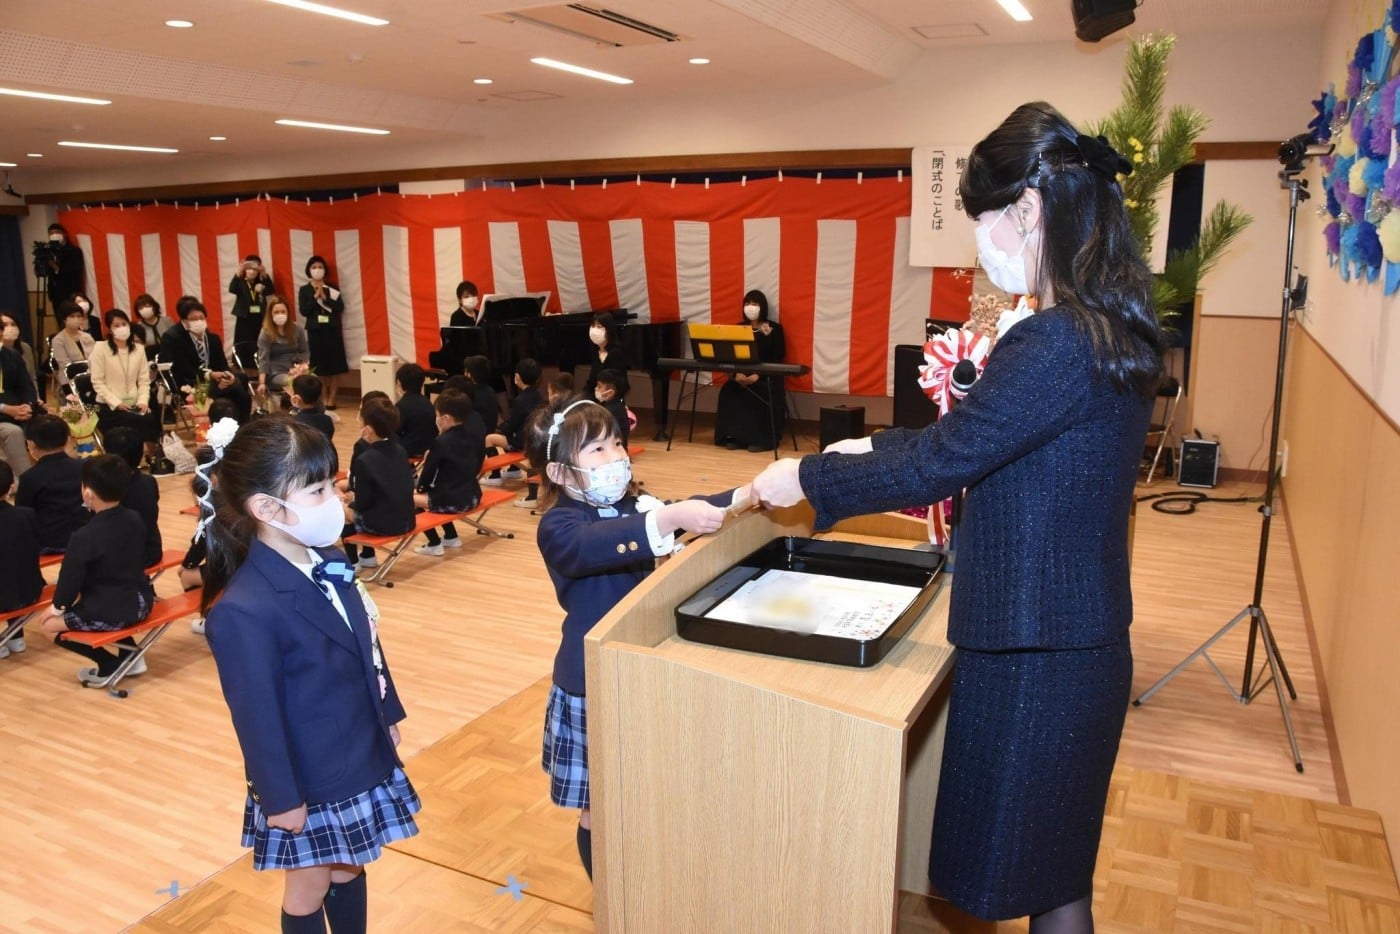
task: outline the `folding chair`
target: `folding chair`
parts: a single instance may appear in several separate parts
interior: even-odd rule
[[[1171,377],[1164,381],[1157,394],[1158,398],[1166,400],[1163,408],[1162,419],[1159,423],[1155,417],[1156,404],[1154,400],[1154,417],[1150,424],[1146,439],[1146,445],[1152,445],[1155,439],[1155,447],[1145,481],[1148,485],[1152,482],[1160,459],[1165,449],[1170,457],[1172,432],[1179,404],[1184,394],[1184,388],[1177,378]],[[1171,475],[1172,471],[1170,463],[1164,468],[1165,475]]]
[[[168,412],[173,412],[177,431],[183,430],[188,431],[193,437],[195,425],[193,420],[187,412],[183,403],[184,396],[176,382],[172,372],[172,364],[168,362],[159,362],[156,366],[156,374],[159,380],[163,396],[161,417],[162,431],[165,431],[165,417]]]

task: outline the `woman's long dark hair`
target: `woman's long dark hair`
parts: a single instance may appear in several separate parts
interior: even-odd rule
[[[334,447],[322,432],[286,415],[274,414],[257,419],[240,428],[213,471],[213,492],[214,518],[205,529],[208,551],[207,574],[200,604],[205,615],[236,570],[246,559],[258,529],[258,521],[249,513],[248,499],[258,492],[283,499],[294,490],[335,478],[339,461]]]
[[[1069,311],[1094,348],[1097,375],[1109,379],[1117,390],[1149,397],[1155,393],[1161,377],[1165,342],[1153,305],[1153,280],[1129,224],[1121,188],[1110,172],[1089,166],[1079,144],[1080,134],[1058,110],[1043,101],[1021,105],[972,150],[958,186],[965,210],[971,218],[1013,204],[1029,186],[1040,193],[1042,245],[1037,281],[1042,294],[1052,293],[1056,305]]]

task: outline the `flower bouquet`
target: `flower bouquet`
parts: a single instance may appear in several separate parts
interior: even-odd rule
[[[75,452],[78,457],[90,457],[99,453],[95,436],[98,426],[96,413],[85,409],[75,395],[69,394],[58,412],[67,425],[75,447]]]
[[[193,386],[186,385],[181,387],[181,391],[185,396],[185,408],[194,422],[195,441],[199,444],[205,443],[209,429],[209,409],[212,401],[210,397],[210,385],[206,371],[202,371]]]

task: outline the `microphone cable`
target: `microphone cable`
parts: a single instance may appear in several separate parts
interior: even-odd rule
[[[1204,493],[1183,491],[1173,491],[1155,494],[1147,494],[1135,497],[1136,502],[1151,502],[1151,508],[1155,511],[1171,515],[1189,515],[1195,513],[1200,504],[1209,502],[1213,503],[1236,504],[1255,502],[1263,503],[1264,499],[1263,495],[1232,497],[1214,497]]]

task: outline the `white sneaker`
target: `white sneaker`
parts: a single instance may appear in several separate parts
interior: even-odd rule
[[[7,641],[4,646],[11,653],[16,654],[20,654],[26,651],[27,648],[24,636],[16,636]]]
[[[415,553],[426,556],[441,557],[444,555],[444,549],[442,544],[434,545],[425,544],[414,548]]]
[[[479,479],[479,485],[497,487],[503,486],[504,480],[499,476],[494,477],[488,476]]]
[[[539,502],[538,497],[521,496],[514,500],[512,505],[517,508],[532,509],[537,506]]]
[[[359,557],[357,564],[358,568],[363,569],[372,569],[377,567],[379,562],[374,555]]]
[[[93,667],[79,669],[78,678],[79,682],[85,685],[100,685],[106,682],[107,677],[99,675],[97,668]]]
[[[127,672],[126,676],[137,676],[145,674],[148,669],[147,663],[143,655]]]
[[[191,620],[190,627],[191,632],[198,635],[205,635],[205,619],[202,617]]]
[[[6,646],[0,644],[0,659],[2,659],[10,656],[11,650]]]
[[[518,466],[510,466],[502,469],[502,478],[509,480],[520,480],[526,477],[525,471]]]
[[[461,538],[457,536],[445,537],[441,540],[441,547],[446,548],[458,548],[462,547],[462,542]]]

